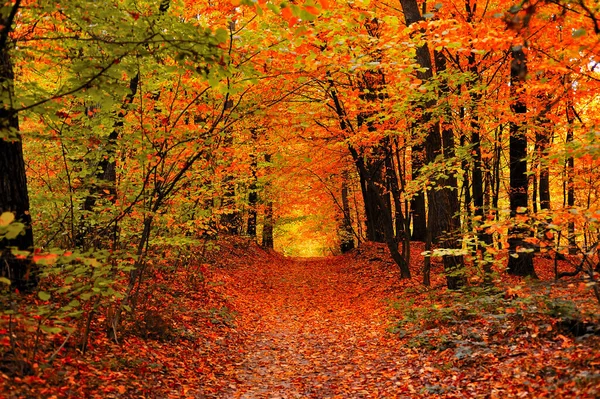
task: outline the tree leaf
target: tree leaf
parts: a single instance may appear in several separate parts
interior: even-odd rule
[[[44,291],[40,291],[38,292],[38,296],[41,300],[46,301],[48,301],[51,297],[52,296],[48,293]]]

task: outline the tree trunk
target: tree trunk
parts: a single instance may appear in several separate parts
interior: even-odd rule
[[[536,277],[533,262],[533,250],[524,240],[531,234],[529,229],[521,226],[517,218],[522,218],[527,215],[528,199],[527,152],[526,122],[518,120],[510,123],[509,155],[510,163],[510,182],[509,195],[511,215],[515,219],[509,231],[509,250],[508,273],[512,275]],[[511,107],[516,118],[524,118],[527,108],[522,98],[522,92],[527,73],[526,56],[521,46],[514,46],[511,50],[512,55],[511,70],[511,90],[514,97]]]
[[[399,241],[407,239],[407,234],[404,230],[405,223],[404,216],[402,209],[401,192],[398,182],[398,178],[396,174],[396,169],[391,154],[385,159],[385,165],[388,183],[394,206],[394,218],[395,234]],[[390,154],[392,150],[390,146]]]
[[[428,100],[418,106],[423,108],[423,113],[419,123],[422,127],[430,125],[426,132],[425,141],[425,163],[433,162],[437,156],[442,153],[442,142],[439,123],[431,123],[433,117],[431,109],[437,105],[434,100]],[[433,242],[437,242],[441,236],[443,232],[447,230],[449,220],[445,218],[439,218],[439,213],[444,211],[441,208],[446,201],[447,193],[443,190],[430,190],[427,195],[429,208],[428,213],[431,218],[426,223],[427,228],[431,229],[432,238]],[[424,82],[430,81],[433,77],[432,62],[428,46],[425,44],[416,49],[416,60],[420,67],[416,74],[418,79]],[[406,26],[410,26],[412,24],[422,20],[422,17],[416,0],[399,0],[404,13]],[[420,150],[417,143],[413,149],[413,178],[417,178],[419,173],[418,166],[418,158]],[[413,239],[426,239],[425,235],[417,234],[416,229],[422,227],[422,220],[413,219],[413,224]],[[413,207],[413,217],[420,216],[420,211]],[[415,207],[421,204],[415,203]]]
[[[265,248],[274,249],[273,228],[273,202],[269,201],[266,205],[264,219],[263,223],[262,240],[262,246]]]
[[[274,222],[273,213],[273,203],[270,199],[266,205],[263,223],[262,240],[262,247],[272,249],[274,248],[273,226]],[[271,154],[265,154],[265,162],[269,163],[271,160]]]
[[[386,206],[384,195],[380,190],[380,186],[377,186],[373,180],[367,180],[369,187],[376,195],[375,197],[382,212],[384,232],[385,236],[385,242],[392,258],[399,267],[401,274],[401,278],[411,278],[411,274],[408,263],[398,249],[398,242],[394,233],[393,220],[391,213],[391,208]],[[351,153],[354,159],[359,172],[368,175],[367,170],[363,160],[353,148],[349,147]]]
[[[411,210],[413,222],[412,237],[413,241],[426,241],[428,224],[426,219],[427,215],[424,193],[418,193],[411,199]],[[416,60],[420,67],[425,69],[417,72],[417,77],[424,82],[432,78],[432,63],[428,47],[426,44],[416,49]],[[409,26],[414,23],[423,20],[416,0],[400,0],[405,18],[405,25]],[[426,156],[423,145],[419,143],[417,138],[417,143],[412,146],[412,176],[413,180],[418,178],[421,168],[425,163]],[[424,125],[429,120],[425,112],[421,124]],[[432,132],[429,132],[425,141],[428,142]]]
[[[443,188],[440,190],[433,191],[439,193],[439,200],[443,201],[441,206],[438,211],[437,217],[444,222],[440,224],[440,243],[443,247],[459,252],[462,246],[460,239],[460,204],[458,196],[458,183],[456,177],[453,173],[444,172],[445,177],[436,179]],[[443,256],[443,261],[447,282],[448,289],[459,289],[466,283],[466,279],[464,271],[463,256],[456,254],[451,254]],[[443,124],[443,120],[439,122],[441,133],[443,153],[445,159],[451,159],[455,157],[455,148],[454,133],[449,124]],[[438,73],[446,70],[446,60],[442,53],[434,52],[436,67]],[[450,92],[449,88],[443,78],[440,84],[441,96],[449,96]],[[449,104],[443,104],[445,119],[450,120],[452,118]]]
[[[575,117],[573,98],[572,83],[570,77],[566,75],[565,80],[565,84],[570,85],[567,88],[567,96],[566,117],[568,123],[565,142],[566,141],[567,146],[573,142],[574,136],[573,125]],[[573,208],[575,204],[574,179],[574,157],[570,154],[566,160],[565,165],[566,179],[565,183],[566,199],[566,207]],[[569,250],[569,254],[576,254],[577,246],[575,235],[575,226],[573,222],[569,222],[567,228],[567,235]]]
[[[257,187],[257,171],[258,167],[257,158],[257,154],[253,151],[250,155],[251,163],[250,167],[251,173],[251,182],[249,188],[248,200],[249,206],[247,226],[247,235],[256,239],[257,215],[258,196]],[[252,141],[255,145],[257,138],[257,130],[254,128],[251,129]]]
[[[353,236],[352,224],[348,194],[348,189],[347,176],[344,175],[342,181],[341,196],[343,215],[341,230],[341,252],[346,253],[355,248]]]
[[[364,199],[365,203],[367,233],[367,237],[369,241],[382,243],[385,242],[385,230],[383,212],[387,209],[391,209],[391,205],[389,197],[383,198],[385,209],[381,209],[379,198],[380,192],[373,190],[371,182],[380,187],[385,187],[385,180],[384,160],[380,158],[386,156],[379,151],[375,151],[368,157],[367,164],[367,171],[368,175],[363,178],[366,183],[365,191],[366,195]]]
[[[0,17],[1,30],[0,35],[0,97],[3,101],[0,105],[0,214],[9,213],[14,214],[14,222],[11,227],[17,227],[16,223],[22,223],[21,231],[16,234],[12,234],[0,226],[0,274],[11,280],[12,287],[24,292],[32,291],[37,285],[38,281],[36,268],[30,257],[17,257],[13,255],[12,249],[33,252],[33,234],[31,225],[32,221],[30,213],[25,166],[22,145],[22,138],[20,134],[18,116],[14,109],[14,75],[9,46],[8,36],[15,16],[20,5],[20,1],[16,1],[12,8],[3,7]]]
[[[416,241],[425,242],[427,235],[427,213],[425,200],[425,196],[423,192],[418,192],[410,199],[410,209],[412,221],[412,240]],[[412,179],[414,180],[418,178],[420,170],[424,163],[422,159],[424,155],[424,153],[422,145],[416,145],[412,147]]]
[[[550,190],[550,183],[549,178],[550,176],[548,163],[544,159],[545,156],[550,145],[552,133],[550,129],[550,122],[547,117],[543,116],[537,123],[538,127],[535,137],[536,141],[535,144],[536,158],[539,171],[538,183],[539,203],[540,210],[549,210],[551,205]]]

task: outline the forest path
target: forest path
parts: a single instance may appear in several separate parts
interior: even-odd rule
[[[408,389],[406,384],[407,356],[401,356],[400,342],[389,333],[385,289],[379,281],[370,279],[371,272],[351,264],[349,256],[317,259],[289,259],[279,258],[263,264],[238,269],[232,277],[240,283],[236,301],[248,339],[228,386],[227,398],[340,398],[401,397],[400,390]]]

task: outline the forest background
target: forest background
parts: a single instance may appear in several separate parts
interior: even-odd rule
[[[466,0],[376,2],[372,1],[136,1],[90,2],[68,1],[16,1],[3,3],[0,13],[0,133],[0,226],[2,257],[2,361],[25,372],[40,354],[41,341],[59,342],[50,352],[53,361],[70,339],[83,354],[96,327],[117,343],[150,297],[149,282],[158,274],[176,275],[181,259],[191,259],[186,272],[203,279],[203,255],[217,247],[223,236],[245,236],[289,256],[325,256],[346,253],[366,242],[384,243],[402,278],[431,283],[432,263],[441,262],[448,290],[477,288],[489,294],[505,274],[536,278],[535,257],[552,258],[553,278],[577,277],[593,308],[600,300],[597,283],[599,230],[598,165],[600,7],[597,2],[552,0],[514,2]],[[415,271],[414,258],[426,255]],[[425,244],[415,255],[414,241]]]

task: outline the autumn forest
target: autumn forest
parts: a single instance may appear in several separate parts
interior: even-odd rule
[[[599,397],[600,391],[600,2],[593,0],[196,0],[10,0],[0,7],[0,398],[517,398]]]

